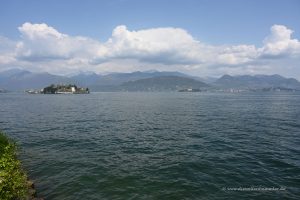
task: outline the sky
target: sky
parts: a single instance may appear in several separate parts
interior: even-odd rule
[[[197,76],[211,76],[216,77],[226,74],[236,75],[247,74],[278,74],[300,80],[300,0],[294,0],[84,0],[18,0],[1,0],[0,5],[0,71],[16,68],[21,68],[36,72],[47,72],[60,75],[73,74],[77,72],[92,71],[99,73],[145,71],[149,70],[168,71],[178,71]]]

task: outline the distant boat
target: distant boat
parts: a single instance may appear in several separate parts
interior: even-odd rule
[[[27,92],[29,94],[41,94],[42,93],[41,90],[37,90],[32,89],[24,91]]]
[[[187,88],[189,89],[183,89],[177,91],[179,92],[201,92],[201,90],[199,89]]]

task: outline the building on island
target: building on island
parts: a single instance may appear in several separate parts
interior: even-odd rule
[[[66,85],[55,85],[53,84],[49,86],[42,89],[41,92],[41,93],[46,94],[88,94],[89,92],[89,88],[82,88],[78,87],[75,85],[70,84]]]

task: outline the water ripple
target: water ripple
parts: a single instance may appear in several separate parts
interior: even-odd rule
[[[300,165],[299,159],[300,151],[299,129],[300,103],[300,94],[268,93],[231,94],[203,93],[188,94],[182,93],[98,93],[89,95],[40,95],[6,94],[0,95],[0,127],[17,140],[21,147],[21,158],[31,178],[35,181],[39,195],[47,199],[71,199],[189,199],[295,199],[299,197]],[[253,192],[223,191],[224,187],[252,187],[285,187],[286,191]]]

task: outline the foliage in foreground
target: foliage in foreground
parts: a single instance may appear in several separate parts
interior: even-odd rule
[[[27,177],[23,170],[22,170],[20,161],[16,157],[16,147],[15,143],[8,139],[4,133],[0,131],[0,200],[6,200],[25,199],[28,191],[27,182]]]

